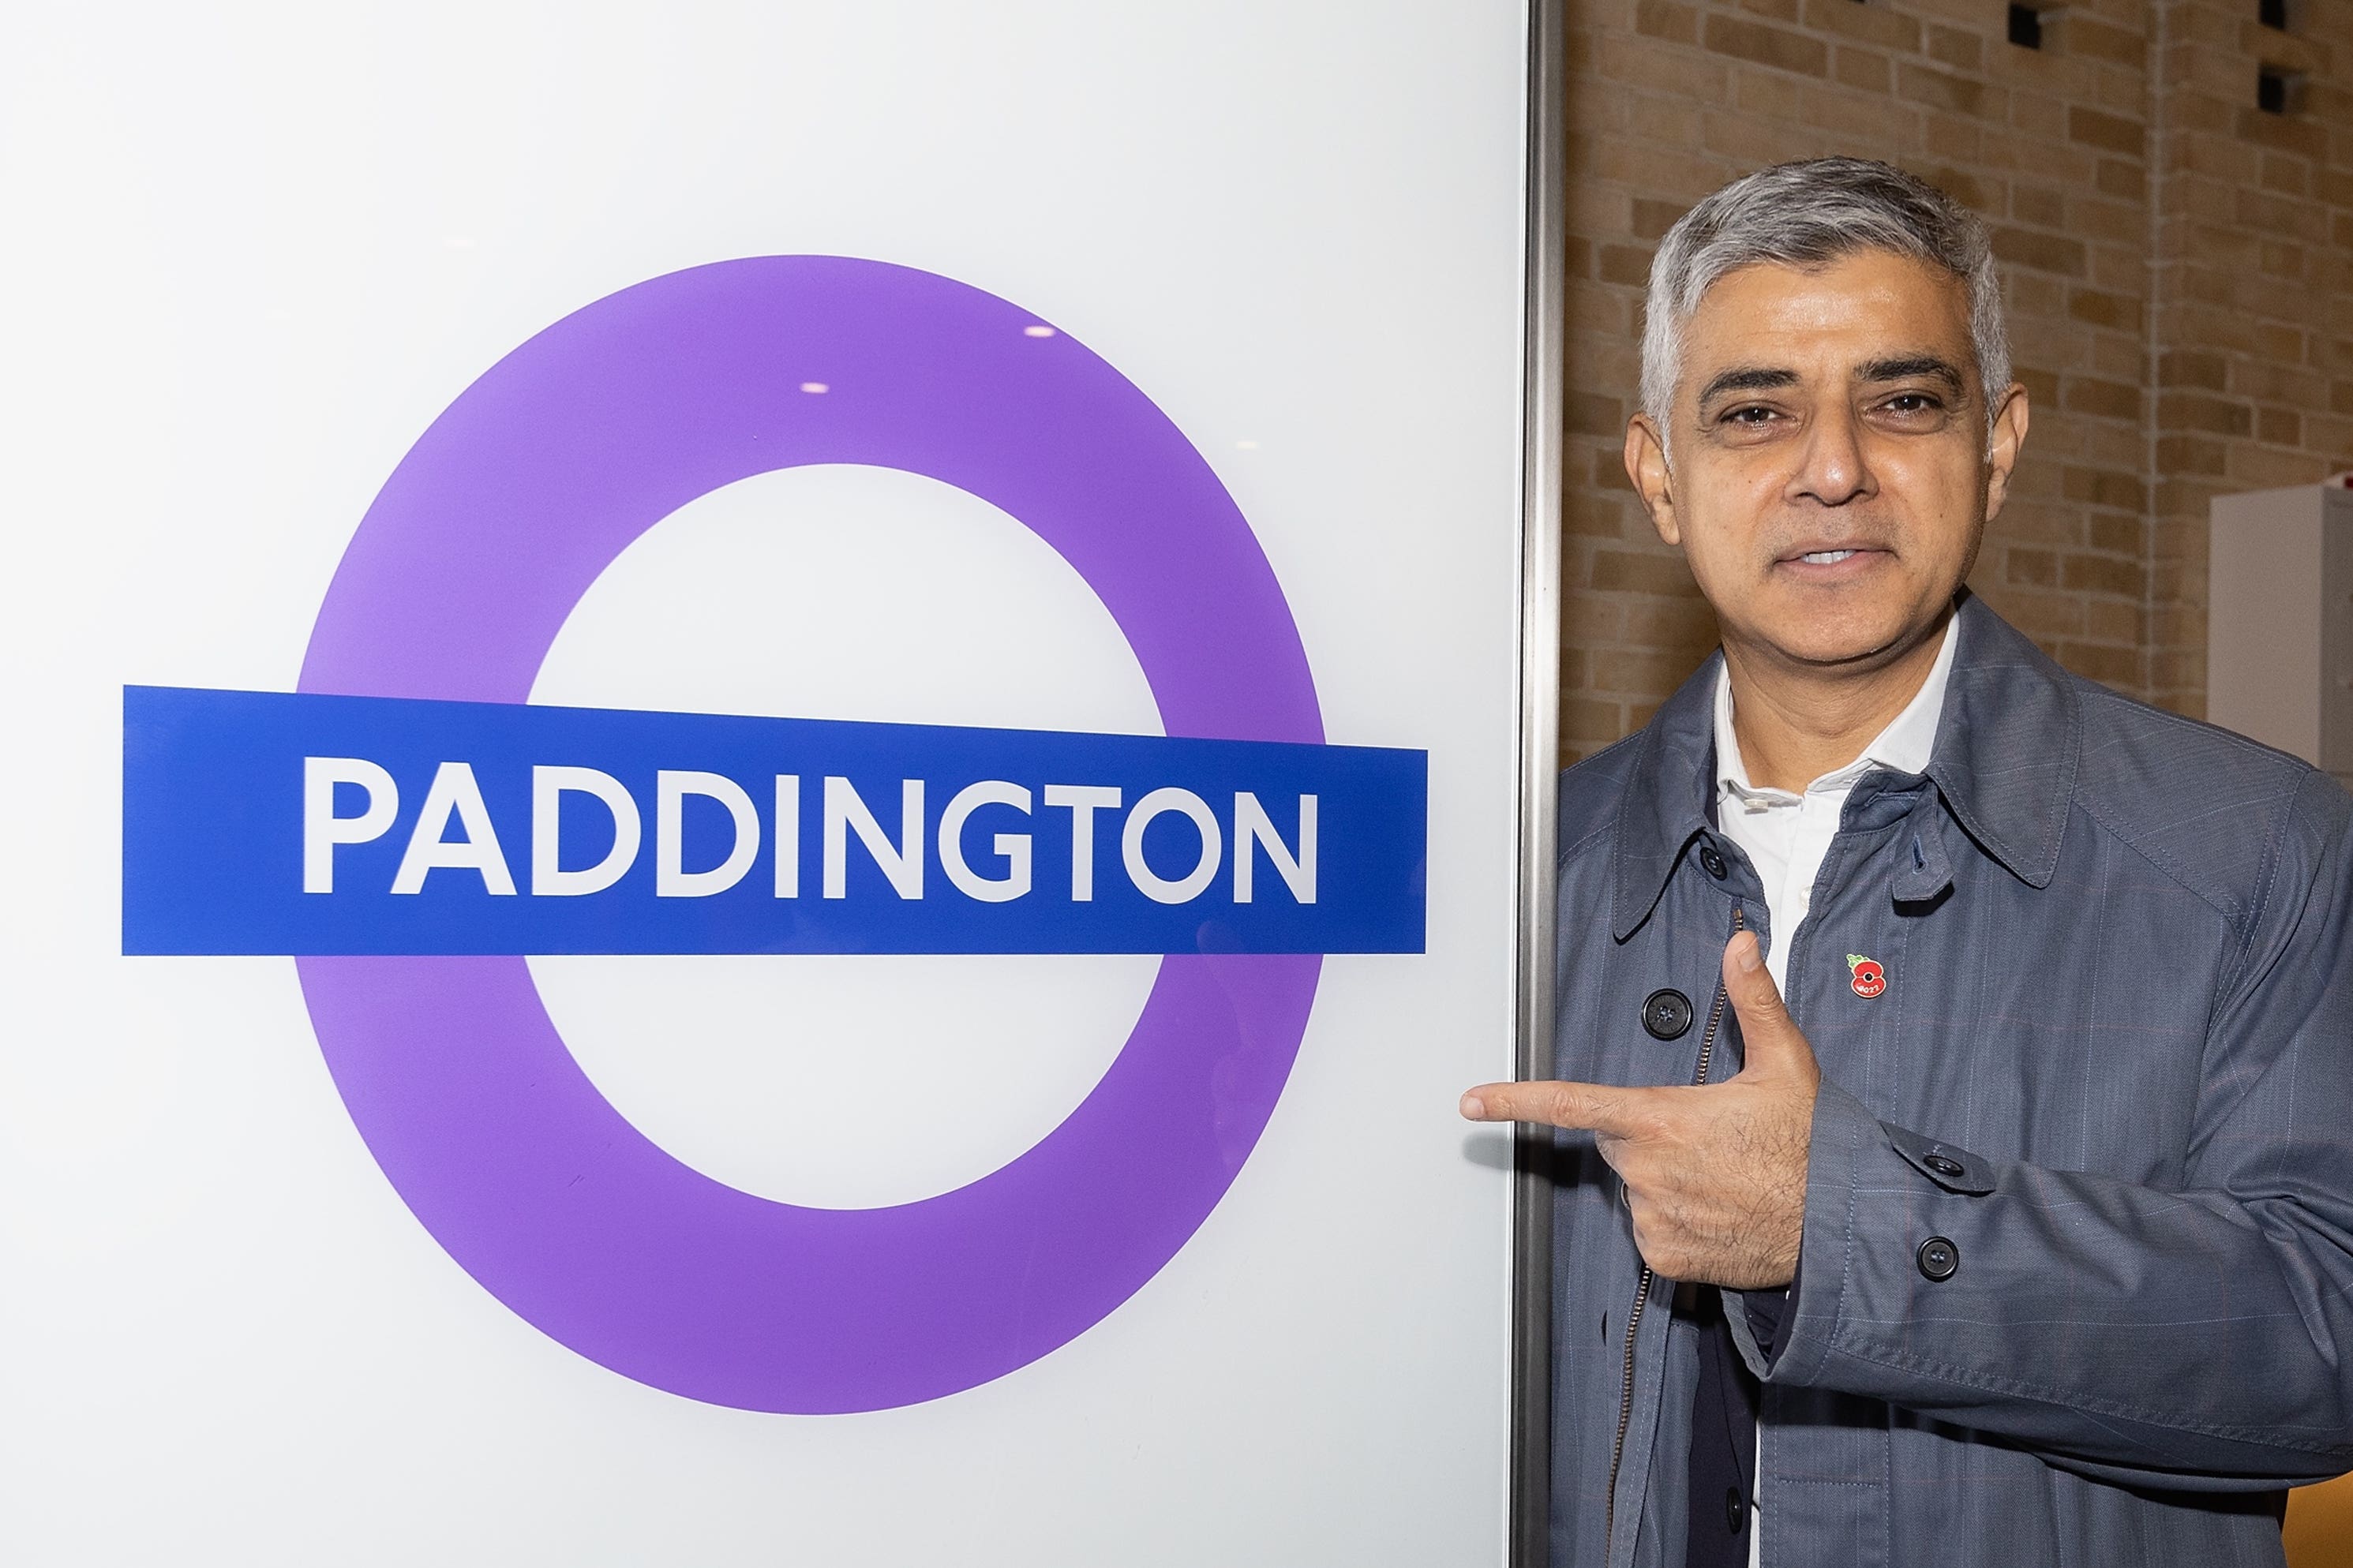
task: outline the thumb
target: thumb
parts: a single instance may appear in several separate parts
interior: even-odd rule
[[[1742,931],[1728,942],[1723,959],[1723,976],[1726,994],[1740,1023],[1744,1046],[1743,1076],[1794,1070],[1807,1078],[1819,1078],[1819,1069],[1810,1046],[1791,1017],[1765,963],[1758,940],[1753,932]]]

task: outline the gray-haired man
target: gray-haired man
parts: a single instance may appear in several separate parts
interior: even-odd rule
[[[1556,1082],[1475,1088],[1464,1113],[1559,1126],[1553,1559],[1557,1563],[2278,1563],[2281,1489],[2353,1466],[2353,801],[2295,760],[2072,679],[1960,588],[2027,434],[1983,227],[1938,192],[1881,164],[1832,159],[1767,170],[1710,196],[1667,236],[1651,270],[1642,410],[1629,425],[1626,465],[1662,539],[1680,547],[1720,621],[1724,646],[1641,733],[1567,773],[1562,790]]]

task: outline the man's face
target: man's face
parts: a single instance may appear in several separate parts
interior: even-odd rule
[[[1829,670],[1874,668],[1902,655],[1936,626],[1969,568],[1986,522],[1999,509],[2027,419],[2022,389],[1996,392],[2001,412],[1989,449],[1963,283],[1938,267],[1871,249],[1811,270],[1763,263],[1729,273],[1707,290],[1689,322],[1672,417],[1671,469],[1651,421],[1639,415],[1628,429],[1627,465],[1662,538],[1680,546],[1731,647],[1787,665]]]

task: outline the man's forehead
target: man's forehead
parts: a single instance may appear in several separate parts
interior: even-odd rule
[[[1960,279],[1931,263],[1883,251],[1860,251],[1812,268],[1762,261],[1727,271],[1704,291],[1685,327],[1683,371],[1704,390],[1751,389],[1785,384],[1829,371],[1852,380],[1886,378],[1973,363],[1967,289]]]

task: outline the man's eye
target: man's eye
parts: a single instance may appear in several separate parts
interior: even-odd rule
[[[1724,422],[1742,425],[1759,426],[1771,420],[1775,416],[1774,410],[1757,405],[1746,405],[1727,411],[1723,416]]]
[[[1942,406],[1941,402],[1930,394],[1915,392],[1895,394],[1882,405],[1891,412],[1901,414],[1912,414],[1934,412]]]

